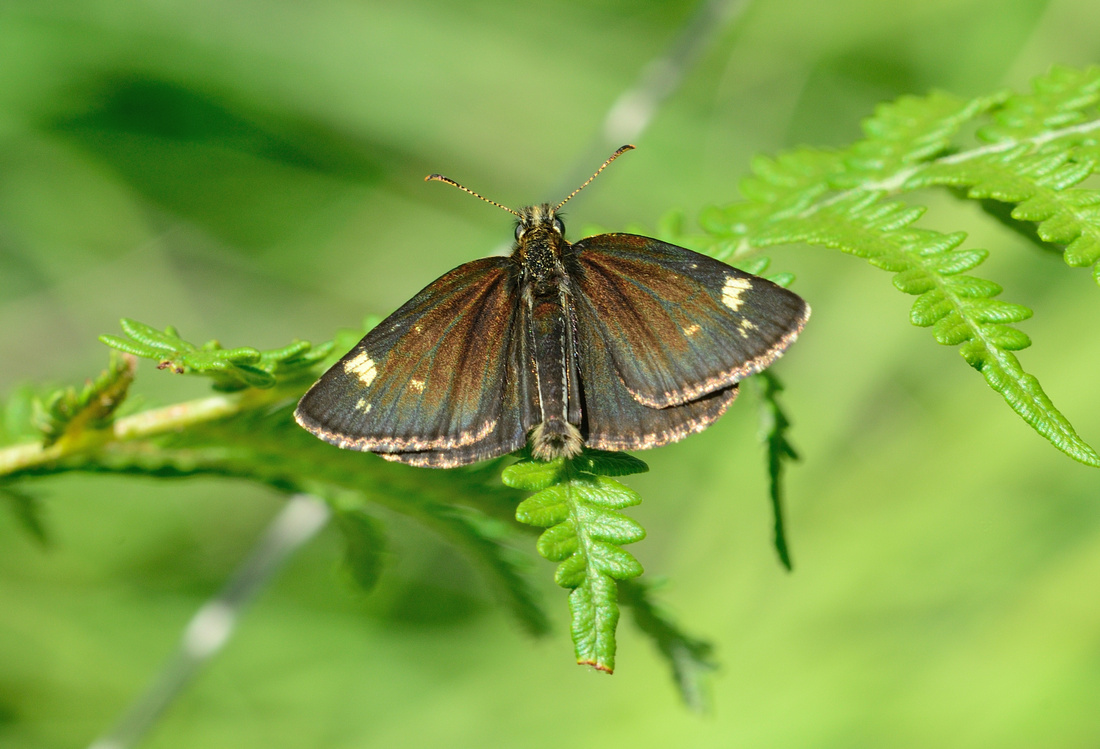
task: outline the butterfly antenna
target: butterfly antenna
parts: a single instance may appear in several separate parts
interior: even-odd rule
[[[451,185],[476,197],[486,202],[504,210],[518,217],[522,217],[519,213],[508,207],[487,198],[451,179],[440,174],[431,174],[426,177],[424,181],[439,181]]]
[[[626,151],[632,150],[636,147],[628,144],[622,146],[611,155],[592,176],[571,193],[554,208],[555,212],[576,195],[595,179],[607,166]]]

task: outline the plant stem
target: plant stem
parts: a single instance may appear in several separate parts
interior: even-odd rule
[[[250,389],[239,393],[222,394],[148,410],[118,419],[104,429],[84,430],[63,437],[55,443],[47,446],[42,442],[17,445],[0,450],[0,479],[52,464],[102,447],[110,443],[153,437],[197,424],[221,419],[293,396],[291,391],[274,388],[269,390]]]

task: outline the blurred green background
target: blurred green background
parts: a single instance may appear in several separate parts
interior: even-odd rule
[[[702,719],[682,709],[661,660],[623,618],[617,674],[610,678],[573,665],[564,595],[551,584],[552,565],[537,563],[557,634],[535,643],[521,634],[454,551],[406,521],[388,517],[394,554],[381,587],[368,598],[340,573],[341,540],[330,528],[298,555],[245,618],[233,642],[168,712],[147,747],[579,746],[698,747],[1092,747],[1100,745],[1100,474],[1066,458],[1029,430],[957,355],[907,323],[909,303],[880,269],[824,250],[795,247],[772,251],[773,269],[794,271],[815,318],[779,367],[803,463],[789,472],[789,527],[796,572],[784,574],[774,557],[755,411],[748,396],[709,432],[644,455],[653,472],[629,480],[646,501],[633,512],[650,536],[632,549],[652,576],[669,578],[661,598],[690,632],[714,640],[721,668],[713,680],[714,713]],[[422,177],[440,171],[512,207],[547,199],[583,155],[583,170],[610,105],[675,38],[696,9],[692,3],[591,0],[553,3],[200,0],[4,0],[0,19],[0,393],[23,381],[80,382],[102,369],[107,353],[95,336],[114,332],[123,316],[231,345],[280,346],[296,336],[320,342],[371,313],[386,314],[450,267],[496,250],[512,236],[509,216]],[[1082,66],[1098,59],[1100,5],[1091,0],[928,0],[922,3],[758,1],[702,55],[629,153],[569,206],[574,239],[584,222],[615,228],[730,200],[751,156],[797,145],[845,145],[878,101],[939,87],[965,96],[1025,85],[1055,62]],[[111,725],[170,655],[188,618],[239,563],[284,500],[259,487],[209,479],[176,482],[73,476],[29,484],[45,501],[52,544],[44,550],[0,513],[0,747],[84,746]],[[969,244],[993,250],[983,274],[1005,285],[1005,298],[1038,309],[1023,327],[1036,342],[1021,358],[1086,440],[1100,444],[1100,345],[1092,330],[1100,297],[1089,275],[1035,250],[967,205],[942,209],[976,231]],[[206,383],[170,377],[143,363],[135,391],[153,402],[205,394]]]

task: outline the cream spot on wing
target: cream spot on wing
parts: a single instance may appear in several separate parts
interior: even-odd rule
[[[743,305],[742,293],[752,287],[751,281],[745,278],[731,276],[728,277],[722,290],[722,303],[736,312]]]
[[[370,386],[377,375],[377,369],[375,363],[365,351],[344,363],[344,371],[349,374],[353,374],[357,376],[361,383],[365,386]]]
[[[683,332],[686,336],[691,337],[693,336],[701,330],[701,327],[697,324],[694,323],[683,329]]]
[[[425,381],[423,380],[412,378],[409,382],[409,387],[419,392],[423,392],[425,388]]]
[[[371,412],[372,404],[368,403],[364,398],[360,398],[356,404],[355,408],[365,414]]]
[[[747,339],[749,336],[749,331],[757,329],[757,326],[748,319],[743,319],[739,324],[738,331],[743,339]]]
[[[415,325],[414,328],[415,333],[419,335],[420,334],[422,334],[423,330],[421,325]]]

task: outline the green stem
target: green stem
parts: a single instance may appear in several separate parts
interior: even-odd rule
[[[290,391],[275,388],[267,390],[250,389],[239,393],[217,395],[145,411],[118,419],[104,429],[84,430],[64,436],[54,444],[47,446],[42,442],[17,445],[0,450],[0,478],[14,475],[62,461],[67,458],[95,451],[111,443],[149,438],[198,424],[217,420],[259,407],[277,402],[293,395]]]

